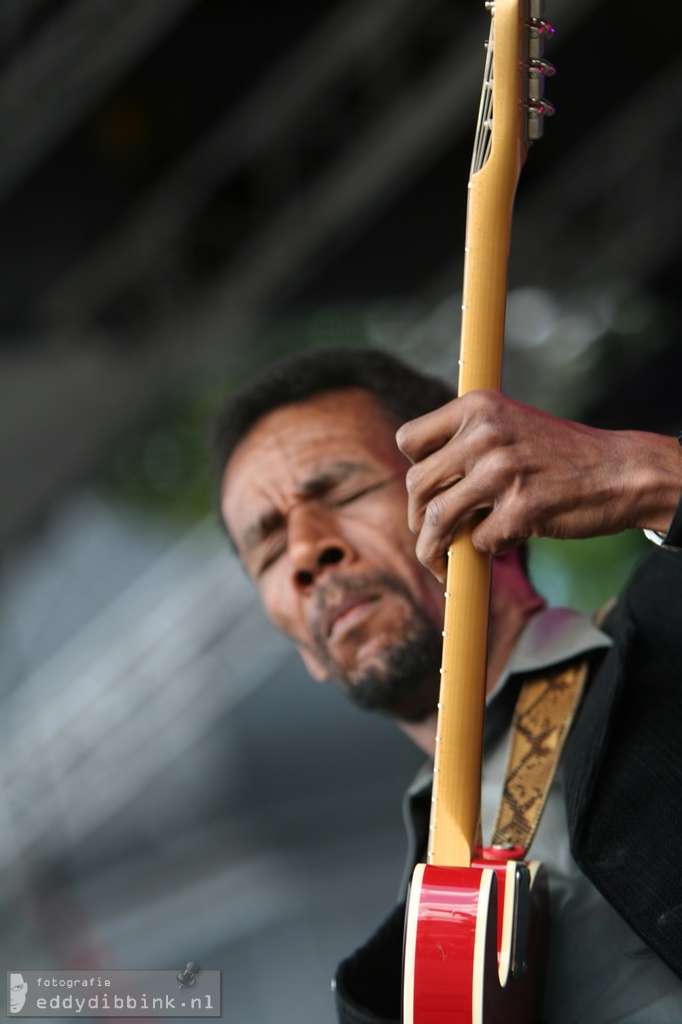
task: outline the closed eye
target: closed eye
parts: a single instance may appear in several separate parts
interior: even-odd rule
[[[258,559],[255,570],[255,575],[259,576],[276,563],[285,550],[285,543],[283,538],[279,538],[263,546],[264,550]]]
[[[343,506],[349,504],[365,495],[374,489],[374,487],[365,487],[359,490],[356,490],[351,493],[335,497],[329,502],[330,506],[335,507]]]
[[[350,504],[355,501],[385,486],[395,478],[394,477],[374,482],[370,484],[354,488],[345,493],[337,493],[329,495],[328,504],[332,507],[338,507]]]

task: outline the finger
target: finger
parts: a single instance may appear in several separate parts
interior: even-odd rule
[[[396,442],[399,449],[413,462],[420,461],[447,443],[460,429],[462,418],[458,399],[454,399],[446,405],[402,425],[396,435]]]
[[[440,579],[444,579],[446,552],[457,532],[475,516],[488,515],[493,504],[489,494],[481,492],[474,481],[473,485],[470,478],[465,478],[454,486],[433,496],[424,509],[422,522],[415,548],[419,561]]]
[[[447,445],[410,468],[405,476],[408,495],[408,523],[413,532],[434,531],[435,540],[448,539],[466,516],[495,506],[509,493],[518,477],[516,462],[507,450],[496,448],[478,455],[476,446],[459,443],[453,438]]]
[[[411,467],[406,474],[406,485],[408,496],[408,524],[413,533],[417,533],[421,530],[426,510],[430,502],[440,494],[459,483],[464,475],[448,445]]]
[[[471,536],[471,542],[475,549],[484,554],[497,555],[518,547],[525,543],[531,535],[531,531],[524,532],[514,525],[506,521],[502,512],[492,509],[472,531]]]

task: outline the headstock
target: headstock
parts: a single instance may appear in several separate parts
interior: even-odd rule
[[[471,171],[472,176],[482,169],[494,151],[503,151],[503,159],[512,159],[517,173],[530,145],[543,135],[544,118],[554,113],[552,105],[545,98],[545,80],[554,74],[555,69],[544,57],[544,48],[554,31],[550,23],[545,20],[543,0],[487,0],[485,5],[491,17],[483,84]]]

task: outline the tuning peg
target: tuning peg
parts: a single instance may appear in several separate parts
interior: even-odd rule
[[[528,75],[528,100],[533,101],[540,100],[544,94],[544,83],[545,79],[554,75],[556,70],[553,65],[548,62],[540,60],[533,60],[529,62]]]
[[[555,111],[551,103],[544,99],[537,99],[529,102],[527,106],[527,137],[529,142],[536,141],[542,137],[544,126],[544,118],[553,115]]]
[[[539,59],[531,59],[529,65],[529,69],[536,72],[543,77],[551,77],[556,73],[556,69],[550,62]]]
[[[541,18],[531,18],[529,23],[528,32],[528,39],[529,57],[532,59],[541,59],[543,55],[544,51],[545,42],[550,39],[554,34],[554,27],[548,22]]]
[[[555,30],[551,23],[545,20],[544,17],[531,17],[529,20],[530,28],[537,34],[546,39],[551,38],[554,34]]]

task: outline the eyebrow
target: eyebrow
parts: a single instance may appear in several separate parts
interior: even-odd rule
[[[303,497],[315,497],[328,491],[353,473],[368,468],[366,464],[348,460],[340,460],[324,471],[310,478],[301,485],[299,492]]]
[[[347,479],[352,473],[368,468],[366,464],[350,460],[339,460],[323,471],[309,478],[300,485],[296,492],[303,498],[314,498],[328,493],[333,487]],[[285,518],[281,512],[275,510],[267,512],[260,516],[245,529],[242,540],[242,545],[245,552],[253,550],[259,543],[276,530],[283,526]]]

